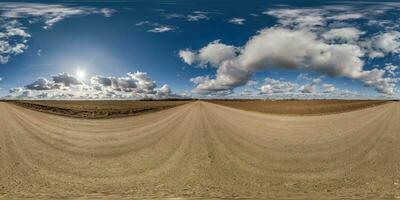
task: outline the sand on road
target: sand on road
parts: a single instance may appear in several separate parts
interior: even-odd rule
[[[271,115],[235,109],[205,102],[197,101],[166,110],[140,116],[105,120],[90,120],[62,117],[34,111],[6,103],[0,103],[0,198],[7,199],[18,198],[50,199],[66,197],[75,198],[148,198],[230,198],[321,199],[354,198],[400,198],[400,103],[391,103],[346,113],[306,117],[294,116]]]

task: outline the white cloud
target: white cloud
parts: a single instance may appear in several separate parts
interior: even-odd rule
[[[190,50],[188,49],[184,49],[186,50],[180,50],[179,52],[179,56],[182,60],[184,62],[189,65],[191,65],[195,62],[196,58],[196,54]]]
[[[318,71],[331,76],[343,76],[354,77],[361,71],[363,63],[360,57],[364,55],[358,46],[347,44],[327,44],[322,41],[318,40],[316,35],[312,32],[301,30],[296,31],[280,28],[271,28],[260,31],[258,35],[252,37],[244,47],[240,57],[241,65],[246,66],[252,71],[256,71],[273,67],[281,67],[289,69],[303,68],[307,70]]]
[[[195,21],[208,20],[211,18],[207,16],[208,12],[196,11],[195,11],[190,14],[186,15],[173,13],[171,14],[164,14],[164,16],[166,19],[181,18],[186,20],[187,21]]]
[[[307,8],[303,9],[289,8],[270,9],[263,13],[277,18],[279,23],[275,27],[263,29],[256,35],[250,38],[244,46],[240,47],[231,46],[231,49],[235,49],[233,56],[223,57],[215,53],[211,55],[218,58],[218,62],[211,63],[208,59],[201,59],[199,51],[187,51],[186,58],[180,57],[188,64],[192,65],[197,63],[201,66],[208,65],[218,67],[215,79],[208,76],[197,77],[190,80],[197,85],[193,92],[205,94],[227,90],[231,91],[236,87],[246,84],[255,72],[274,68],[297,69],[316,72],[333,77],[345,77],[363,82],[365,86],[373,87],[380,93],[392,95],[396,90],[396,78],[385,77],[386,72],[393,76],[392,72],[388,69],[382,70],[376,69],[364,70],[364,55],[371,57],[384,57],[387,53],[396,54],[400,52],[400,34],[396,31],[388,31],[366,40],[362,38],[365,33],[357,28],[350,26],[347,21],[364,18],[369,19],[381,15],[386,11],[398,8],[399,4],[381,4],[377,5],[369,4],[361,8],[350,5],[342,6],[325,6],[321,8]],[[302,85],[302,92],[315,92],[317,84]],[[222,43],[217,41],[220,46],[230,46]],[[326,85],[327,91],[333,90]]]
[[[30,84],[25,86],[26,89],[33,90],[47,90],[56,89],[56,85],[52,82],[47,80],[46,78],[41,77],[37,79],[37,80]]]
[[[213,66],[217,66],[221,64],[223,61],[232,59],[236,56],[237,48],[233,46],[220,43],[220,40],[215,40],[204,47],[200,49],[197,55],[197,58],[202,65],[209,64]]]
[[[276,94],[294,94],[299,93],[314,94],[319,93],[318,88],[322,82],[323,81],[319,78],[315,78],[313,79],[306,76],[306,79],[303,78],[303,80],[308,80],[309,82],[303,85],[289,81],[272,79],[273,78],[267,78],[266,77],[265,82],[259,89],[259,94],[269,94],[267,95]],[[325,89],[325,86],[328,86],[335,87],[331,84],[322,84],[323,88]]]
[[[60,74],[52,76],[52,79],[55,84],[62,84],[67,87],[71,86],[72,85],[79,85],[83,84],[79,79],[73,76],[68,74],[69,73],[60,73]]]
[[[311,78],[310,78],[308,73],[300,73],[297,77],[298,80],[305,80],[310,81],[313,79]]]
[[[116,11],[108,8],[98,9],[91,7],[87,7],[69,6],[58,4],[29,3],[9,3],[0,3],[0,11],[2,11],[1,16],[4,18],[9,18],[13,19],[33,17],[38,17],[42,19],[45,24],[44,28],[46,29],[52,26],[56,23],[68,17],[75,16],[93,14],[100,13],[107,17],[112,16],[110,15]]]
[[[135,24],[137,26],[147,25],[151,25],[154,24],[149,21],[141,21]]]
[[[321,26],[325,25],[324,12],[324,10],[320,9],[295,9],[285,8],[283,9],[273,9],[263,12],[263,14],[265,14],[273,16],[277,18],[278,18],[278,22],[284,26],[291,27],[303,28],[307,27],[309,28],[317,26]]]
[[[400,53],[400,32],[396,31],[391,31],[393,32],[389,32],[378,35],[377,36],[373,38],[373,47],[382,51],[386,53]]]
[[[384,68],[388,74],[389,73],[391,76],[396,76],[397,74],[397,72],[396,72],[399,68],[399,66],[393,65],[391,64],[387,64]]]
[[[128,76],[124,77],[105,77],[97,75],[91,78],[91,87],[95,90],[108,93],[109,94],[117,94],[120,92],[129,93],[133,96],[139,97],[153,96],[159,98],[169,97],[174,95],[170,90],[168,85],[164,85],[160,88],[156,88],[157,86],[155,81],[151,80],[147,73],[142,72],[138,72],[132,73],[127,73]]]
[[[326,93],[330,93],[336,90],[335,86],[332,84],[323,84],[322,87],[323,87],[323,91]]]
[[[400,32],[396,31],[390,31],[388,32],[383,32],[375,35],[369,38],[364,41],[360,42],[360,46],[362,46],[368,54],[369,57],[373,59],[374,58],[382,58],[389,54],[400,54]]]
[[[139,26],[143,26],[152,27],[146,32],[159,33],[170,32],[174,32],[177,28],[177,27],[170,25],[164,25],[157,23],[153,23],[149,21],[141,21],[137,23],[134,25]]]
[[[25,89],[21,87],[16,87],[18,88],[11,88],[9,91],[9,93],[18,93],[23,91]]]
[[[104,8],[100,9],[100,12],[106,17],[111,17],[116,11],[116,10],[108,8]]]
[[[327,40],[335,40],[350,41],[354,41],[358,40],[361,35],[365,33],[353,27],[346,27],[344,28],[338,28],[332,29],[322,34],[322,37]]]
[[[149,76],[144,72],[140,72],[138,71],[134,73],[128,73],[128,77],[129,76],[133,79],[137,81],[137,84],[138,88],[147,92],[150,92],[154,90],[155,87],[156,89],[156,85],[155,81],[151,80]]]
[[[253,87],[257,85],[258,83],[258,82],[253,80],[249,80],[246,85],[246,86]]]
[[[395,93],[396,89],[396,82],[399,81],[395,78],[391,78],[385,77],[384,78],[385,70],[381,69],[374,69],[367,71],[363,71],[358,78],[359,79],[363,81],[366,86],[373,86],[377,92],[388,95],[392,95]]]
[[[166,84],[163,85],[163,86],[157,89],[156,90],[156,94],[157,98],[162,98],[175,96],[172,92],[168,85]]]
[[[266,78],[265,80],[265,84],[260,87],[259,90],[260,94],[267,94],[286,93],[293,93],[297,91],[300,86],[299,85],[299,84],[288,81],[277,80],[269,78]]]
[[[307,84],[305,85],[300,88],[300,91],[303,93],[317,93],[317,90],[315,85],[311,84]]]
[[[232,24],[239,25],[243,25],[245,21],[245,19],[243,18],[233,18],[228,21],[228,22]]]
[[[345,14],[334,15],[326,18],[328,19],[339,20],[339,21],[350,20],[358,19],[366,17],[363,15],[365,14],[359,13],[343,13]]]
[[[200,13],[197,14],[195,14],[187,15],[187,21],[196,21],[203,20],[207,20],[210,18],[204,14]]]
[[[239,49],[240,53],[235,56],[219,57],[218,62],[207,62],[205,63],[214,64],[219,63],[215,80],[208,77],[196,78],[193,82],[197,84],[194,92],[205,94],[225,90],[231,90],[235,87],[246,84],[249,81],[252,74],[258,71],[265,70],[277,67],[288,69],[299,69],[316,72],[333,77],[345,77],[363,82],[368,86],[373,86],[379,92],[390,94],[394,91],[394,85],[388,83],[392,82],[382,77],[385,73],[376,73],[376,70],[363,70],[364,62],[360,59],[365,55],[359,46],[351,44],[329,44],[319,40],[315,33],[303,29],[299,30],[293,30],[275,27],[261,30],[258,34],[250,38],[244,47],[231,47],[231,49]],[[386,90],[381,89],[382,85],[388,86]],[[230,46],[223,44],[218,42],[218,45],[225,46]],[[304,91],[311,91],[310,86]]]
[[[41,77],[32,83],[25,86],[26,89],[31,90],[47,90],[60,89],[65,90],[74,85],[82,85],[83,83],[76,78],[77,77],[72,76],[67,73],[60,73],[60,74],[52,76],[52,80],[51,81],[46,79],[46,78]]]
[[[174,26],[164,25],[160,25],[160,26],[152,28],[153,29],[148,30],[148,32],[159,33],[169,32],[173,32],[176,28]]]
[[[42,77],[24,87],[19,87],[10,89],[8,98],[33,98],[56,99],[127,99],[150,98],[180,98],[180,96],[173,93],[169,86],[165,84],[158,88],[155,81],[150,78],[146,72],[127,73],[127,76],[119,77],[106,77],[98,75],[91,77],[89,83],[84,83],[78,80],[77,78],[66,73],[61,73],[52,77],[51,80]]]
[[[179,55],[184,62],[190,65],[196,62],[200,65],[197,65],[202,68],[206,67],[209,63],[212,66],[217,67],[221,64],[226,60],[229,60],[234,58],[237,54],[238,49],[236,47],[229,45],[227,45],[220,43],[220,40],[216,40],[212,42],[211,42],[206,46],[202,48],[198,51],[192,51],[187,49],[185,50],[181,50],[179,51]]]
[[[311,82],[304,85],[299,88],[300,92],[303,93],[308,93],[312,94],[317,93],[317,86],[320,82],[321,84],[321,79],[319,78],[313,78],[315,79],[310,79]]]
[[[26,45],[27,38],[31,37],[31,35],[25,31],[25,29],[21,24],[14,20],[7,22],[0,20],[3,24],[0,25],[0,63],[3,64],[7,63],[10,59],[11,56],[14,56],[23,53],[28,47],[28,45]]]
[[[3,64],[8,63],[11,57],[23,53],[28,47],[27,42],[31,35],[27,32],[25,27],[20,23],[27,19],[31,23],[43,22],[44,24],[43,28],[47,29],[51,27],[56,23],[66,18],[74,16],[79,16],[99,13],[109,17],[116,10],[109,9],[107,8],[99,9],[92,7],[69,6],[58,4],[30,3],[2,2],[0,4],[0,63]]]

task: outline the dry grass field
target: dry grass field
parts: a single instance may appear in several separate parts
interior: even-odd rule
[[[74,118],[40,112],[10,103],[0,103],[0,199],[206,199],[400,199],[400,102],[382,103],[376,106],[368,106],[348,112],[347,104],[333,112],[342,112],[337,114],[307,116],[297,115],[277,115],[246,111],[203,101],[196,101],[139,116],[98,120]]]
[[[207,102],[209,102],[231,107],[250,111],[254,111],[273,114],[305,115],[311,115],[328,114],[344,112],[360,109],[383,104],[389,102],[384,100],[275,100],[232,100],[211,100]]]
[[[34,101],[12,101],[12,103],[28,108],[43,112],[51,113],[66,116],[73,117],[94,119],[107,118],[122,117],[142,114],[151,112],[158,111],[165,109],[170,108],[190,102],[185,100],[179,101],[166,100],[158,101],[135,101],[131,100],[117,101],[62,101],[40,100]]]

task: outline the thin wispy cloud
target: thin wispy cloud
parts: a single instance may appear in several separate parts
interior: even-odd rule
[[[181,14],[174,13],[164,14],[163,15],[166,19],[170,19],[179,18],[183,19],[187,21],[195,22],[196,21],[208,20],[211,18],[207,15],[210,13],[206,12],[200,11],[195,11],[190,14],[185,15]]]
[[[245,19],[243,18],[233,18],[228,21],[228,22],[232,24],[239,25],[243,25],[245,21]]]
[[[150,27],[150,29],[146,31],[148,32],[155,33],[174,32],[178,28],[175,26],[169,25],[165,25],[157,23],[153,23],[149,21],[141,21],[137,23],[134,25],[139,26],[143,26]]]
[[[2,2],[0,5],[0,22],[2,23],[0,26],[0,63],[4,64],[9,62],[11,57],[21,54],[29,47],[28,42],[32,36],[27,29],[25,25],[23,25],[23,21],[27,19],[31,23],[43,23],[43,28],[47,30],[63,19],[75,16],[82,16],[92,14],[101,14],[109,18],[116,11],[112,9],[106,8],[99,9],[91,7],[75,6],[69,6],[58,4],[30,3],[24,3]]]

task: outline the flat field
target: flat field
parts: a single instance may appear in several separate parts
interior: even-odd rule
[[[171,101],[173,100],[152,101],[133,101],[135,100],[127,101],[129,100],[123,101],[62,101],[40,100],[34,101],[12,101],[12,103],[31,109],[43,112],[51,113],[66,116],[73,117],[94,119],[107,118],[122,117],[142,114],[151,112],[158,111],[165,109],[170,108],[190,102],[191,101],[180,100]]]
[[[130,117],[97,120],[66,117],[33,110],[10,103],[0,103],[0,199],[395,199],[400,197],[400,102],[390,102],[351,111],[325,115],[321,114],[312,116],[296,115],[278,115],[247,111],[202,101],[195,101],[156,112]]]
[[[389,102],[384,100],[275,100],[232,100],[211,100],[207,102],[209,102],[231,107],[250,111],[254,111],[273,114],[303,115],[313,115],[326,114],[346,112],[359,109],[367,108],[373,106],[380,105]]]

